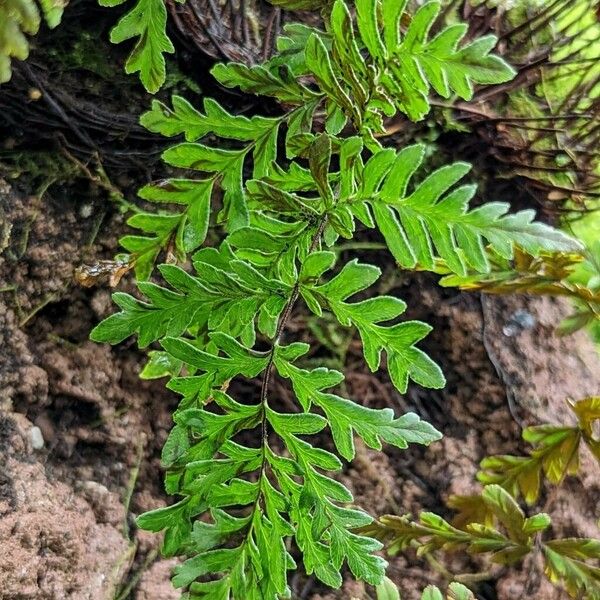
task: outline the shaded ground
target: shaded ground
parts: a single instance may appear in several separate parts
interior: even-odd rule
[[[0,208],[11,231],[0,259],[0,473],[0,583],[3,599],[113,599],[131,583],[130,599],[153,600],[177,598],[167,583],[172,563],[156,559],[157,537],[136,531],[132,516],[168,501],[162,493],[159,453],[170,426],[170,412],[177,401],[159,382],[142,382],[136,377],[143,359],[131,341],[114,348],[87,341],[90,328],[111,311],[108,288],[84,290],[72,284],[72,269],[91,257],[110,258],[123,222],[117,214],[104,221],[92,247],[85,246],[93,227],[93,213],[107,208],[99,203],[88,218],[82,218],[80,202],[47,194],[42,201],[15,193],[2,181],[0,185]],[[378,380],[365,371],[357,341],[350,346],[347,358],[349,394],[370,406],[391,406],[400,412],[412,409],[444,431],[444,439],[430,448],[374,453],[359,446],[357,458],[342,476],[361,506],[373,514],[415,512],[422,508],[442,510],[448,494],[472,492],[478,461],[487,454],[521,451],[518,423],[561,422],[571,419],[564,400],[597,393],[600,386],[600,362],[584,333],[561,339],[554,336],[553,328],[568,308],[555,300],[488,299],[437,289],[430,277],[399,278],[391,271],[385,275],[386,289],[407,300],[412,312],[407,316],[426,320],[435,326],[426,344],[428,352],[443,366],[449,383],[445,391],[435,392],[414,387],[403,397],[392,388],[383,374]],[[596,464],[587,460],[583,479],[568,479],[551,507],[557,532],[569,535],[599,535],[593,520],[600,507],[600,481]],[[511,599],[522,595],[526,582],[537,598],[561,598],[560,592],[527,580],[527,564],[521,572],[506,574],[480,587],[481,598]],[[409,556],[391,560],[390,576],[399,583],[407,599],[435,579],[428,566]],[[300,575],[291,582],[299,598],[368,598],[362,586],[349,581],[340,593],[330,593]],[[289,331],[305,329],[304,316],[299,314]],[[470,566],[456,563],[457,571]]]

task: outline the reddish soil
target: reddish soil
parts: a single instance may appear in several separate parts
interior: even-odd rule
[[[119,216],[106,219],[91,246],[94,218],[106,209],[99,202],[87,218],[77,201],[46,195],[42,200],[21,196],[0,181],[0,215],[11,230],[0,258],[0,572],[1,600],[112,600],[131,583],[129,598],[137,600],[168,600],[177,598],[167,579],[174,562],[155,558],[159,537],[136,531],[133,516],[169,501],[162,492],[159,452],[171,425],[169,414],[177,402],[160,381],[142,382],[137,376],[144,357],[130,341],[113,348],[86,340],[92,326],[112,311],[108,288],[82,289],[72,284],[73,268],[91,258],[111,258],[116,248],[116,234],[123,226]],[[444,511],[444,501],[450,494],[474,492],[477,463],[488,454],[523,452],[519,423],[566,422],[571,419],[565,400],[599,393],[600,361],[585,332],[558,339],[553,328],[569,309],[562,301],[524,298],[496,299],[439,290],[430,277],[399,278],[390,268],[385,279],[387,288],[409,302],[411,318],[421,318],[435,326],[424,347],[443,366],[449,384],[439,393],[412,387],[406,395],[396,393],[383,374],[376,379],[365,370],[356,344],[351,345],[347,362],[350,395],[371,406],[391,406],[399,412],[413,409],[444,432],[445,438],[428,449],[370,451],[359,445],[357,458],[341,477],[356,495],[356,502],[373,514],[416,512],[424,508]],[[600,481],[598,465],[585,456],[582,478],[568,478],[550,507],[556,534],[599,536],[595,522],[600,510]],[[508,600],[523,596],[527,584],[531,597],[551,600],[564,597],[537,575],[529,576],[530,563],[517,570],[503,571],[477,591],[481,598]],[[437,580],[427,564],[410,555],[391,559],[389,576],[399,584],[405,600],[417,599],[417,591]],[[325,599],[372,598],[374,593],[349,580],[341,592],[329,592],[299,574],[291,581],[297,598]],[[477,566],[454,561],[449,566],[458,571]],[[294,325],[302,328],[301,314]]]

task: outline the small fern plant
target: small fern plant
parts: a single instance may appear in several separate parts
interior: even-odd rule
[[[147,376],[169,375],[168,387],[182,397],[162,457],[166,471],[166,491],[179,500],[138,517],[140,528],[165,532],[163,554],[185,556],[172,581],[190,599],[277,599],[291,596],[286,575],[302,561],[304,570],[332,588],[340,587],[344,563],[355,577],[374,585],[382,582],[387,562],[377,554],[382,544],[357,530],[373,519],[353,504],[352,493],[334,477],[355,454],[354,435],[376,450],[386,443],[405,449],[409,443],[430,444],[441,434],[413,413],[396,416],[390,408],[372,409],[339,394],[343,373],[320,366],[308,368],[305,359],[310,346],[294,340],[287,328],[301,301],[316,316],[332,315],[342,326],[358,330],[369,369],[378,370],[385,352],[387,371],[394,386],[403,394],[410,382],[437,389],[446,383],[439,367],[418,345],[431,329],[425,322],[399,320],[407,305],[399,298],[372,294],[381,270],[356,259],[341,263],[335,246],[340,237],[349,239],[364,229],[377,228],[401,269],[433,269],[441,257],[455,273],[488,272],[490,250],[509,260],[516,244],[530,253],[578,250],[577,242],[534,219],[532,210],[508,214],[508,204],[493,202],[469,209],[475,186],[457,185],[470,169],[466,163],[454,163],[413,180],[426,155],[423,145],[384,149],[377,136],[384,131],[384,118],[401,112],[416,120],[427,114],[429,90],[470,98],[474,83],[498,83],[512,78],[513,70],[491,52],[495,38],[487,37],[459,46],[467,27],[455,24],[430,37],[429,32],[441,7],[435,1],[421,6],[404,32],[400,25],[405,3],[395,0],[356,0],[355,12],[342,0],[336,0],[325,13],[325,31],[293,24],[279,41],[279,53],[263,65],[218,64],[212,73],[222,85],[281,101],[280,117],[234,116],[208,97],[201,112],[179,97],[170,108],[156,101],[141,121],[150,129],[168,136],[184,135],[186,140],[164,151],[163,158],[170,166],[202,173],[149,184],[139,192],[142,199],[181,206],[179,212],[138,213],[129,222],[143,233],[123,240],[140,278],[148,277],[161,250],[167,249],[170,262],[157,267],[164,282],[139,281],[143,301],[120,291],[113,296],[120,309],[92,331],[93,340],[116,343],[136,334],[141,348],[159,342],[145,371]],[[290,385],[298,404],[285,412],[272,388],[276,377]],[[219,244],[201,248],[212,225],[221,232]],[[240,394],[237,380],[257,380],[257,392]],[[191,255],[192,273],[176,265]],[[324,441],[325,428],[331,433],[333,447]]]
[[[548,510],[555,495],[549,495],[541,512],[527,517],[518,502],[521,497],[530,508],[539,502],[543,482],[559,487],[568,476],[577,475],[580,469],[580,454],[584,445],[600,463],[600,443],[594,435],[594,429],[600,419],[600,397],[591,397],[568,404],[576,417],[576,425],[541,425],[524,428],[522,438],[533,446],[527,456],[500,455],[483,458],[477,478],[484,486],[480,493],[466,496],[450,496],[448,506],[458,512],[451,523],[433,512],[422,512],[416,521],[409,515],[397,516],[387,515],[363,529],[362,533],[372,535],[386,544],[389,553],[393,554],[414,548],[420,556],[430,557],[439,550],[450,553],[465,552],[474,555],[483,555],[494,565],[514,566],[535,551],[542,555],[544,573],[554,585],[563,585],[570,597],[591,600],[600,600],[600,540],[593,538],[547,538],[552,522]],[[453,576],[472,583],[493,578],[492,573]]]

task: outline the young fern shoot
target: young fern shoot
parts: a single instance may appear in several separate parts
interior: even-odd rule
[[[174,585],[187,591],[185,598],[261,600],[291,596],[286,575],[301,557],[305,571],[334,589],[342,584],[341,569],[345,563],[355,577],[376,586],[383,580],[386,563],[377,553],[382,544],[356,530],[371,523],[372,517],[353,505],[352,493],[332,476],[355,456],[354,435],[376,450],[385,442],[404,449],[410,443],[430,444],[441,435],[413,412],[397,417],[390,408],[374,410],[336,393],[344,374],[324,367],[306,368],[307,344],[291,340],[286,325],[301,299],[317,317],[329,312],[344,326],[358,329],[368,367],[376,372],[385,352],[390,379],[402,394],[410,381],[435,389],[445,384],[441,369],[417,345],[431,329],[425,322],[397,320],[407,307],[398,297],[368,295],[381,273],[377,267],[354,260],[340,266],[332,249],[340,237],[351,239],[359,226],[378,229],[400,267],[433,269],[441,257],[456,274],[488,271],[487,246],[509,260],[516,244],[531,252],[577,249],[576,241],[534,220],[531,210],[507,215],[508,204],[494,202],[469,210],[474,186],[456,186],[470,168],[462,162],[433,171],[418,186],[410,183],[424,156],[424,147],[383,148],[375,135],[384,130],[383,119],[400,111],[417,120],[428,111],[428,90],[470,97],[473,83],[506,82],[514,73],[501,59],[489,54],[494,42],[489,36],[458,48],[465,27],[453,26],[428,39],[428,31],[440,7],[435,1],[419,9],[405,35],[401,34],[402,1],[356,0],[356,18],[343,0],[336,0],[326,18],[327,31],[294,24],[279,42],[280,53],[260,66],[220,63],[212,72],[223,85],[278,99],[288,109],[277,118],[234,116],[208,98],[201,113],[181,98],[173,98],[173,109],[155,101],[143,124],[167,136],[183,134],[187,141],[169,148],[162,157],[170,165],[203,173],[202,178],[173,179],[144,187],[139,195],[149,200],[180,205],[184,210],[176,214],[138,214],[129,221],[145,234],[123,240],[142,276],[148,277],[158,254],[168,241],[182,257],[192,252],[193,275],[170,263],[158,267],[166,286],[146,281],[138,283],[143,301],[121,292],[113,297],[122,310],[99,324],[91,334],[94,340],[117,343],[136,333],[141,348],[158,341],[163,349],[148,372],[172,376],[167,386],[182,396],[163,455],[167,492],[180,498],[175,504],[146,513],[137,520],[142,529],[165,531],[164,554],[188,557],[175,571]],[[216,218],[226,232],[218,247],[203,247],[211,213],[212,191],[220,186],[224,203]],[[270,385],[275,376],[288,380],[298,402],[295,411],[283,413]],[[234,378],[257,378],[261,382],[255,398],[234,398],[229,392]],[[336,454],[308,441],[328,427]],[[216,147],[197,141],[209,135],[235,143]],[[285,134],[285,158],[278,151],[279,136]]]

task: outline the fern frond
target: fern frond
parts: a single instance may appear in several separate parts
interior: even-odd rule
[[[534,214],[530,209],[508,215],[509,204],[500,202],[490,202],[469,211],[469,202],[477,189],[470,184],[452,189],[471,168],[467,163],[457,163],[443,167],[432,173],[409,194],[407,188],[411,178],[422,162],[424,147],[418,145],[408,147],[397,153],[387,149],[374,154],[357,176],[362,181],[356,192],[340,205],[340,210],[348,209],[367,226],[377,225],[397,262],[405,268],[413,268],[418,264],[420,268],[434,270],[437,255],[444,260],[451,271],[466,274],[468,268],[481,272],[488,272],[490,267],[484,243],[485,239],[497,254],[506,259],[513,258],[513,249],[516,243],[533,255],[550,248],[565,251],[581,249],[580,244],[564,234],[539,222],[533,222]]]
[[[308,412],[313,404],[321,408],[327,417],[338,452],[347,460],[352,460],[355,453],[353,431],[371,448],[382,449],[381,440],[400,448],[406,448],[409,443],[429,443],[439,435],[428,423],[422,422],[416,414],[408,413],[396,420],[391,409],[375,410],[367,408],[323,390],[340,384],[344,378],[340,372],[323,368],[305,370],[282,358],[276,358],[275,365],[279,374],[283,377],[290,379],[295,393],[304,410]],[[305,347],[302,351],[307,352],[309,347]]]
[[[443,29],[429,40],[429,32],[441,9],[440,3],[434,1],[427,3],[420,7],[413,17],[404,37],[397,47],[392,36],[388,35],[387,53],[391,60],[392,85],[399,86],[407,100],[402,101],[399,108],[413,120],[418,120],[424,117],[429,108],[427,98],[430,88],[446,99],[453,93],[465,100],[470,100],[473,95],[473,84],[499,84],[510,80],[517,74],[503,59],[490,53],[496,45],[496,36],[488,35],[477,39],[465,46],[459,46],[467,30],[466,24],[454,24]],[[416,94],[409,92],[410,86],[419,91],[420,101]],[[400,22],[388,23],[386,27],[397,28]],[[396,95],[393,87],[387,92]]]
[[[139,38],[127,60],[125,67],[127,73],[140,73],[140,80],[148,92],[156,93],[165,81],[166,73],[164,53],[174,53],[174,46],[166,34],[167,12],[165,0],[136,0],[135,6],[121,18],[110,34],[111,42],[117,44],[133,38]],[[97,0],[101,6],[113,7],[123,4],[126,0]]]
[[[139,282],[139,289],[148,298],[149,303],[142,302],[125,293],[116,293],[113,298],[123,311],[111,316],[96,327],[91,334],[92,340],[117,343],[137,332],[140,347],[145,347],[152,342],[166,336],[178,336],[190,329],[206,326],[209,331],[226,331],[235,336],[240,336],[251,345],[255,338],[255,319],[264,334],[272,332],[274,323],[284,306],[290,287],[281,281],[267,279],[250,266],[237,258],[228,246],[223,246],[219,252],[212,250],[199,251],[193,258],[197,277],[190,275],[175,265],[160,265],[160,272],[171,289],[161,287],[149,282]]]
[[[435,1],[426,3],[415,13],[404,35],[400,32],[400,23],[406,3],[387,0],[356,0],[356,30],[349,10],[344,0],[336,0],[332,9],[330,26],[331,50],[327,48],[322,36],[314,34],[306,46],[306,64],[330,99],[338,104],[360,131],[364,128],[363,115],[371,127],[381,127],[381,115],[392,116],[395,111],[400,111],[413,120],[421,120],[429,111],[428,95],[431,89],[444,98],[453,93],[467,100],[473,96],[473,83],[492,84],[506,82],[514,77],[515,71],[499,57],[490,53],[496,43],[495,36],[487,36],[477,39],[465,46],[458,47],[466,32],[466,25],[457,24],[444,28],[433,38],[429,39],[429,32],[440,11],[441,5]],[[368,58],[366,65],[360,47],[366,47]],[[336,65],[343,77],[338,81],[334,74]],[[356,105],[363,108],[357,114]]]
[[[253,178],[264,178],[260,186],[276,184],[280,189],[293,184],[304,190],[316,189],[313,178],[294,162],[287,173],[276,165],[278,134],[282,125],[293,123],[300,108],[277,118],[233,116],[212,99],[204,100],[204,115],[184,99],[174,95],[171,108],[155,99],[150,110],[142,116],[141,123],[151,131],[170,137],[183,135],[187,142],[171,147],[163,153],[163,160],[172,166],[200,171],[209,175],[208,179],[201,180],[173,178],[147,185],[137,192],[142,199],[168,204],[188,205],[175,219],[172,212],[166,216],[143,212],[137,214],[128,220],[129,225],[140,229],[151,236],[125,236],[120,242],[130,254],[128,260],[135,265],[137,279],[148,279],[160,250],[174,248],[178,260],[204,243],[208,231],[211,199],[214,186],[218,185],[224,190],[223,207],[216,219],[218,223],[225,223],[230,232],[250,225],[248,203],[254,196],[245,189],[246,167],[251,160]],[[242,143],[239,149],[223,149],[195,142],[209,135]]]
[[[365,289],[380,277],[380,270],[370,265],[361,265],[355,260],[346,264],[338,275],[322,285],[301,285],[301,293],[313,311],[320,315],[322,306],[332,311],[341,324],[346,326],[353,325],[358,329],[362,341],[365,358],[370,369],[375,372],[379,367],[382,349],[386,352],[389,371],[392,381],[400,392],[405,393],[409,378],[421,385],[432,388],[442,388],[445,384],[445,380],[438,366],[423,352],[414,346],[430,332],[431,328],[426,324],[416,321],[408,321],[385,327],[379,323],[393,320],[403,313],[406,307],[405,303],[395,297],[381,296],[355,303],[346,302],[347,298]]]
[[[500,564],[514,564],[532,550],[534,534],[550,526],[550,518],[543,513],[527,518],[511,495],[498,485],[487,485],[481,493],[481,498],[487,509],[493,514],[496,524],[502,528],[503,532],[497,527],[472,522],[464,530],[458,529],[436,514],[427,512],[420,513],[419,522],[411,520],[410,516],[397,517],[388,515],[380,518],[378,522],[363,529],[364,532],[376,537],[386,543],[389,552],[393,554],[416,544],[419,553],[425,553],[437,550],[451,550],[464,549],[473,554],[491,553],[490,560]]]
[[[200,408],[181,409],[175,416],[176,425],[163,452],[163,462],[172,470],[168,480],[169,492],[183,495],[185,500],[171,507],[147,513],[139,519],[140,526],[155,531],[166,529],[166,544],[169,555],[184,547],[196,554],[177,569],[174,582],[178,586],[188,586],[206,572],[230,572],[218,585],[231,591],[236,598],[274,597],[287,591],[285,571],[294,565],[282,542],[293,534],[304,555],[305,568],[330,585],[340,585],[339,570],[345,558],[355,576],[372,583],[380,582],[385,562],[371,553],[381,547],[376,541],[348,531],[371,521],[363,511],[338,506],[353,500],[347,489],[320,471],[340,470],[342,464],[333,454],[313,446],[302,438],[322,431],[329,421],[307,410],[302,414],[282,414],[260,404],[242,405],[217,388],[236,375],[254,376],[267,366],[269,354],[249,350],[229,336],[215,333],[210,336],[217,353],[206,352],[181,339],[164,337],[162,344],[167,351],[196,371],[197,375],[179,379],[198,379],[201,372],[213,376],[210,394],[219,409],[219,413]],[[328,394],[321,394],[347,406],[346,417],[368,414],[369,419],[359,427],[359,432],[370,445],[379,446],[378,437],[404,448],[409,440],[429,443],[440,436],[431,426],[420,424],[416,415],[407,416],[395,423],[388,409],[380,411],[361,408],[350,401]],[[297,386],[305,386],[313,402],[320,406],[319,389],[340,383],[342,374],[304,371],[292,364],[309,350],[307,345],[295,344],[275,348],[273,359],[277,369]],[[263,419],[289,450],[289,457],[281,456],[266,440],[261,448],[247,448],[229,440],[240,431],[255,428]],[[234,517],[225,510],[232,504],[238,506],[258,504],[264,507],[264,512],[254,509],[247,518]],[[213,523],[197,522],[192,529],[191,521],[196,512],[205,510],[211,506]],[[269,571],[258,580],[251,575],[258,562]],[[244,569],[249,579],[245,584],[234,576],[238,569]],[[240,477],[257,470],[259,480],[251,482]],[[278,490],[265,475],[267,464],[277,483]],[[193,584],[190,591],[207,591],[206,584]],[[243,542],[233,548],[222,546],[236,539]],[[253,554],[252,547],[262,547],[267,554]],[[319,526],[306,526],[329,523],[329,534]],[[323,558],[335,556],[331,563]]]
[[[513,260],[509,261],[494,256],[490,273],[485,275],[470,273],[465,276],[447,275],[441,279],[440,284],[444,286],[456,286],[468,291],[473,290],[494,294],[522,293],[536,295],[567,296],[575,302],[576,309],[574,313],[565,318],[558,328],[559,333],[568,334],[589,325],[600,322],[600,242],[586,252],[542,253],[538,256],[532,256],[517,247]],[[447,269],[441,265],[436,272],[447,273]]]
[[[245,92],[274,97],[283,102],[298,105],[315,98],[315,93],[301,83],[297,81],[290,68],[284,65],[277,65],[277,69],[273,61],[257,66],[247,66],[240,63],[217,64],[211,71],[212,75],[223,85],[229,88],[238,88]]]
[[[516,499],[521,494],[530,506],[538,500],[543,476],[552,484],[559,485],[567,475],[576,475],[580,468],[579,455],[581,442],[585,443],[600,463],[600,445],[595,439],[593,433],[593,423],[600,418],[600,398],[590,397],[568,405],[578,418],[578,427],[545,425],[530,427],[523,430],[523,439],[534,446],[528,456],[501,455],[488,457],[482,460],[478,479],[485,484],[497,484],[508,490]]]
[[[518,562],[536,547],[541,549],[545,563],[545,572],[551,583],[562,584],[572,598],[597,598],[600,591],[600,540],[588,538],[543,539],[552,524],[549,515],[543,512],[527,517],[516,501],[521,492],[527,503],[532,504],[538,499],[542,472],[553,485],[562,482],[567,474],[576,472],[579,466],[578,453],[581,440],[589,445],[596,458],[600,461],[599,445],[593,434],[595,423],[600,417],[600,398],[591,397],[570,405],[578,420],[578,427],[559,427],[544,425],[525,429],[522,436],[535,447],[528,457],[498,456],[484,459],[479,479],[485,484],[480,494],[451,497],[447,505],[459,513],[450,523],[435,513],[421,513],[417,522],[408,515],[400,516],[384,515],[376,522],[361,529],[362,534],[372,535],[383,542],[392,554],[415,546],[419,555],[428,554],[441,550],[448,552],[465,551],[475,554],[489,553],[491,562],[508,565]],[[429,598],[442,598],[441,593],[430,590]]]

